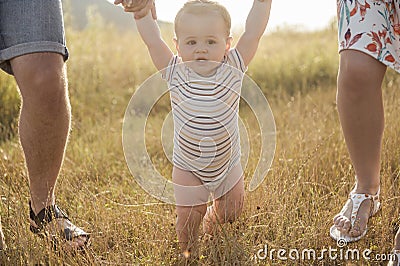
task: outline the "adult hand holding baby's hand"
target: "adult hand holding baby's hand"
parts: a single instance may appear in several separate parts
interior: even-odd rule
[[[151,11],[153,19],[157,19],[156,11],[155,7],[154,0],[115,0],[114,3],[116,5],[122,4],[124,8],[125,12],[132,12],[134,13],[134,17],[135,19],[139,19],[147,15],[149,11]]]

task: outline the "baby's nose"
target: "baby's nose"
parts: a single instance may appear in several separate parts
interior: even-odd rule
[[[198,53],[206,53],[207,52],[207,48],[202,46],[199,46],[196,51]]]

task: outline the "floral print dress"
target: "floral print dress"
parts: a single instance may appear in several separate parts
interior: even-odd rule
[[[347,49],[352,49],[361,51],[370,55],[386,65],[400,73],[400,0],[337,0],[338,24],[338,29],[339,51]]]

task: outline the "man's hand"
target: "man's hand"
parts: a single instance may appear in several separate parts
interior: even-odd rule
[[[147,15],[149,11],[151,11],[153,19],[157,19],[157,17],[154,0],[115,0],[114,3],[116,5],[122,4],[124,8],[125,12],[130,12],[134,13],[134,17],[135,19],[139,19]]]

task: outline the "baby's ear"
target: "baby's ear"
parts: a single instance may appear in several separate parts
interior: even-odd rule
[[[176,36],[175,38],[174,36],[173,41],[175,45],[175,47],[177,51],[179,56],[180,56],[180,51],[178,41]]]
[[[231,47],[231,45],[233,41],[233,37],[228,37],[226,41],[226,46],[225,53],[227,54],[229,51]]]

